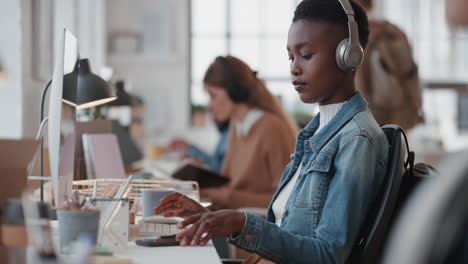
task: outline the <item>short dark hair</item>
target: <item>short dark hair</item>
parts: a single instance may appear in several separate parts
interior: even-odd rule
[[[302,0],[296,8],[293,19],[293,23],[302,19],[314,22],[326,22],[347,25],[348,19],[341,5],[338,0]],[[349,0],[354,10],[356,19],[358,26],[360,42],[362,47],[365,48],[367,44],[369,36],[369,28],[367,16],[365,12],[359,4],[352,0]]]

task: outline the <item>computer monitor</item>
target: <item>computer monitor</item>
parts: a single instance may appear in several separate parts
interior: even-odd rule
[[[78,41],[74,35],[69,31],[64,29],[60,46],[57,50],[57,54],[50,91],[49,107],[48,136],[48,143],[51,175],[53,184],[55,205],[58,208],[63,205],[65,198],[71,194],[74,168],[74,151],[75,116],[75,108],[63,102],[63,89],[75,89],[75,87],[64,87],[65,83],[68,86],[77,84],[72,82],[64,82],[64,75],[73,72],[79,60]]]

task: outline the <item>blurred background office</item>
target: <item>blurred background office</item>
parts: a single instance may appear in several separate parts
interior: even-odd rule
[[[271,92],[279,98],[285,108],[303,125],[318,111],[301,103],[290,82],[289,63],[285,47],[287,32],[297,0],[270,1],[266,0],[69,0],[3,0],[0,9],[0,121],[0,138],[23,138],[35,136],[39,123],[37,111],[41,91],[51,75],[61,28],[65,26],[79,38],[81,58],[90,58],[92,70],[132,96],[129,123],[125,124],[146,155],[158,154],[157,146],[164,146],[174,137],[196,142],[203,150],[212,151],[216,145],[218,134],[215,126],[205,109],[209,98],[203,87],[202,78],[208,65],[216,56],[229,54],[239,57],[251,66],[266,83]],[[423,86],[423,109],[425,122],[410,130],[410,140],[420,159],[435,163],[445,152],[452,152],[468,147],[468,86],[468,31],[462,26],[449,26],[446,14],[446,3],[465,2],[450,0],[376,0],[370,16],[374,19],[384,19],[398,26],[408,36]],[[82,119],[109,118],[109,109],[98,109],[103,116],[81,113]]]
[[[121,126],[120,134],[131,135],[135,143],[122,151],[128,155],[130,147],[138,153],[124,160],[128,172],[146,171],[150,175],[170,174],[173,167],[154,162],[163,156],[167,146],[173,139],[180,139],[193,144],[206,153],[213,153],[219,140],[220,134],[207,108],[209,97],[203,86],[205,71],[217,56],[233,55],[246,62],[266,84],[271,93],[276,96],[287,111],[302,128],[318,111],[318,107],[303,104],[291,83],[288,56],[286,50],[286,40],[294,9],[301,0],[22,0],[0,0],[0,138],[21,139],[34,137],[39,127],[39,109],[41,92],[51,77],[55,61],[63,44],[61,38],[64,26],[79,39],[80,58],[90,58],[92,71],[110,83],[119,98],[109,104],[78,112],[77,120],[115,119]],[[374,21],[387,21],[398,27],[408,39],[422,88],[422,114],[424,121],[408,131],[410,148],[416,152],[416,160],[436,166],[441,159],[468,147],[468,15],[468,0],[374,0],[368,15]]]

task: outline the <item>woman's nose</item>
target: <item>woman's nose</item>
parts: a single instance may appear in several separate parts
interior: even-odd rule
[[[292,60],[294,61],[291,61],[290,67],[290,71],[292,76],[296,76],[301,74],[301,69],[298,64],[296,60]]]

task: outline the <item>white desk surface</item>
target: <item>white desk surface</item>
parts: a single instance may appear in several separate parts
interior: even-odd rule
[[[114,250],[113,255],[117,257],[127,258],[132,260],[132,264],[157,264],[162,263],[179,264],[196,264],[200,263],[207,264],[220,264],[222,263],[211,240],[205,247],[183,247],[179,246],[157,247],[149,247],[137,246],[134,241],[128,243],[128,247],[119,251]],[[53,239],[54,237],[57,253],[58,251],[58,245],[59,241],[58,232],[58,221],[52,221]],[[35,262],[27,262],[31,264]]]
[[[212,242],[203,247],[183,247],[179,246],[159,247],[146,247],[138,246],[133,242],[129,242],[128,248],[119,252],[114,252],[115,256],[132,259],[133,264],[144,264],[167,263],[175,264],[179,263],[188,264],[188,263],[193,264],[199,263],[208,264],[212,263],[221,264],[221,261]]]

